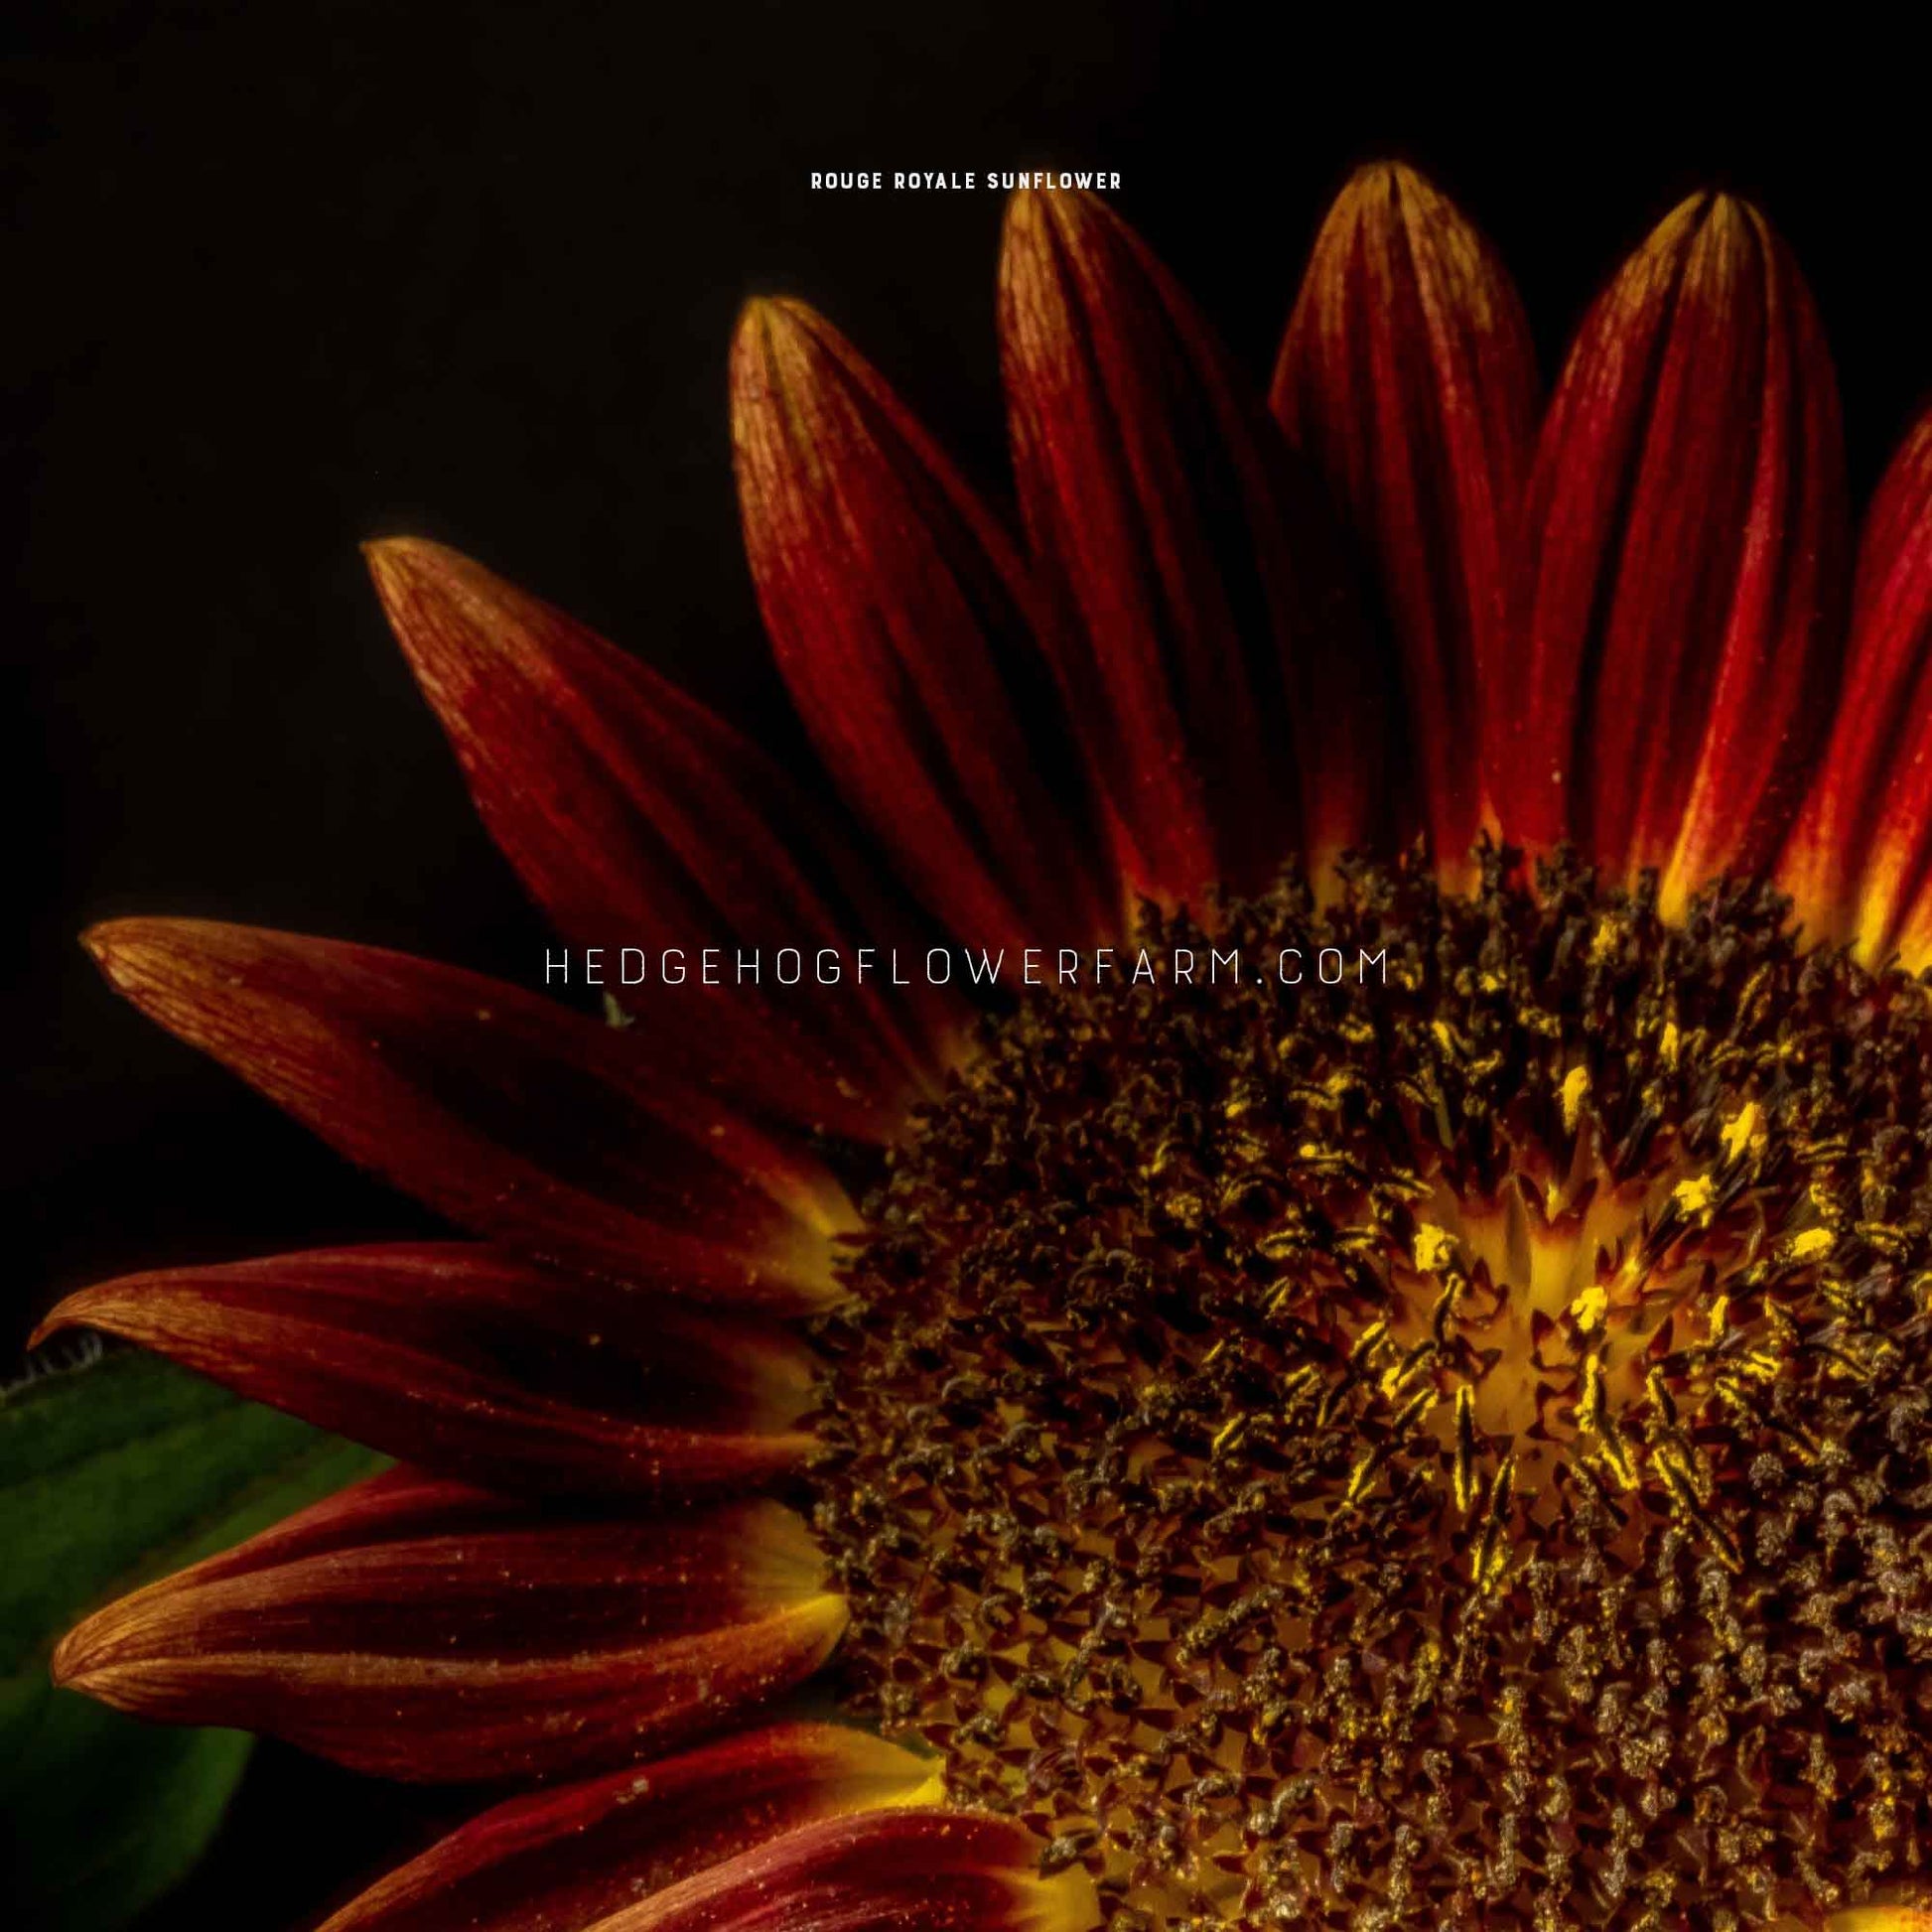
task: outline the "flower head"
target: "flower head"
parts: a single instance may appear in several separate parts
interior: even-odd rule
[[[56,1657],[62,1679],[141,1714],[263,1728],[379,1775],[528,1783],[341,1911],[335,1932],[1277,1925],[1905,1927],[1925,1895],[1932,1592],[1932,1009],[1917,973],[1932,961],[1932,430],[1921,423],[1880,486],[1852,575],[1834,382],[1807,289],[1763,216],[1730,198],[1696,196],[1664,219],[1588,315],[1546,408],[1507,274],[1458,209],[1407,168],[1376,167],[1348,184],[1320,231],[1265,402],[1148,247],[1099,202],[1028,191],[1009,212],[999,310],[1021,532],[1008,530],[853,346],[797,302],[751,304],[732,352],[734,439],[751,569],[780,669],[843,804],[836,809],[652,672],[467,559],[414,539],[371,546],[375,586],[495,838],[560,930],[578,942],[1144,947],[1169,963],[975,1006],[960,990],[871,978],[824,999],[700,988],[606,1027],[518,989],[365,947],[186,921],[125,920],[88,936],[118,990],[472,1237],[162,1271],[81,1291],[48,1320],[106,1328],[402,1458],[403,1465],[88,1618]],[[806,1721],[786,1700],[830,1671],[849,1721]],[[1243,960],[1209,999],[1183,995],[1179,956]],[[1372,988],[1288,968],[1329,956],[1376,968]]]

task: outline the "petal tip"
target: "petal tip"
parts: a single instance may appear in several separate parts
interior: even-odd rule
[[[56,1646],[49,1663],[49,1678],[55,1687],[72,1690],[81,1688],[76,1680],[79,1674],[74,1665],[73,1647],[78,1627],[66,1634]]]
[[[1016,189],[1008,201],[1005,218],[1005,253],[1040,248],[1054,238],[1072,248],[1081,238],[1119,224],[1119,218],[1100,197],[1087,190],[1023,186]]]
[[[1433,185],[1426,176],[1406,162],[1390,157],[1378,157],[1357,167],[1345,183],[1337,199],[1341,203],[1380,200],[1393,207],[1406,196],[1435,193]]]
[[[1683,208],[1697,213],[1704,221],[1723,226],[1740,224],[1758,216],[1759,212],[1751,202],[1731,191],[1713,186],[1701,189],[1688,196],[1682,205]]]
[[[742,348],[753,347],[765,337],[778,321],[782,313],[780,298],[756,293],[742,304],[733,327],[732,336],[734,358]]]
[[[1462,209],[1430,176],[1410,163],[1392,158],[1378,158],[1356,169],[1337,195],[1324,221],[1324,232],[1343,232],[1363,222],[1389,234],[1405,229],[1414,235],[1435,236],[1455,251],[1454,259],[1464,261],[1487,250],[1487,245]]]
[[[77,1297],[67,1297],[42,1317],[27,1338],[25,1348],[29,1353],[40,1348],[56,1334],[79,1324],[79,1317],[70,1311]]]
[[[730,374],[734,405],[739,412],[766,401],[809,373],[809,364],[823,347],[830,328],[809,304],[795,297],[755,295],[742,306],[734,329],[730,356]]]
[[[422,625],[409,621],[411,604],[419,599],[489,598],[492,588],[500,589],[492,575],[462,552],[430,539],[407,534],[366,540],[359,547],[379,601],[406,651]]]
[[[364,538],[358,545],[358,550],[372,568],[398,562],[405,563],[413,552],[430,548],[428,540],[405,534]]]
[[[443,547],[423,538],[404,534],[366,539],[358,547],[370,576],[386,603],[388,593],[415,577],[428,574],[429,569],[450,555]]]
[[[444,710],[446,684],[476,675],[478,667],[527,655],[531,633],[542,630],[553,616],[537,599],[458,549],[427,538],[403,535],[365,541],[360,547],[378,603],[407,663],[440,714]]]
[[[238,982],[244,969],[277,941],[289,937],[213,919],[164,915],[135,915],[97,923],[81,932],[81,943],[112,989],[173,1030],[174,1002]]]
[[[194,922],[139,915],[99,922],[81,931],[79,942],[113,989],[125,995],[179,953],[178,937],[182,928]]]
[[[735,450],[745,482],[744,464],[753,450],[764,450],[754,466],[762,472],[772,460],[766,447],[799,436],[813,442],[818,432],[805,421],[813,416],[815,392],[838,370],[841,343],[836,331],[805,301],[785,296],[753,296],[741,309],[731,344],[728,375]]]
[[[1734,259],[1730,252],[1754,238],[1767,240],[1771,233],[1769,221],[1752,202],[1730,191],[1714,187],[1702,187],[1682,199],[1656,223],[1637,252],[1636,261],[1670,259],[1699,245],[1719,250],[1719,261]]]
[[[1009,234],[1028,233],[1035,230],[1043,217],[1042,197],[1040,192],[1029,186],[1022,186],[1013,191],[1007,202],[1004,219]]]
[[[107,1662],[107,1646],[101,1624],[115,1606],[88,1616],[69,1630],[56,1646],[48,1665],[50,1680],[56,1687],[105,1699],[97,1681]]]
[[[104,921],[85,928],[77,935],[79,944],[96,966],[105,973],[113,942],[113,928],[119,921]]]
[[[796,296],[760,293],[749,296],[740,308],[734,332],[741,335],[751,329],[784,330],[806,325],[816,319],[816,313],[811,304]]]

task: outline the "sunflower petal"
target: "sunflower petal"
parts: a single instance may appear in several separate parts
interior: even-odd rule
[[[582,946],[693,947],[729,939],[748,946],[845,947],[834,880],[816,878],[791,847],[815,816],[776,767],[739,734],[662,678],[559,612],[453,550],[415,538],[366,545],[372,579],[402,649],[450,737],[483,824],[558,929]],[[683,1056],[685,1077],[717,1084],[786,1118],[866,1137],[888,1130],[923,1080],[922,1057],[869,986],[812,1009],[778,1006],[748,987],[713,996],[689,987],[690,998],[733,1001],[710,1025],[665,1029],[658,1051]],[[857,864],[837,852],[826,869],[852,884]],[[836,847],[820,815],[815,844]]]
[[[1045,640],[1084,743],[1130,887],[1168,901],[1196,898],[1211,882],[1253,886],[1299,846],[1317,866],[1371,827],[1382,736],[1374,669],[1360,643],[1334,634],[1349,606],[1333,573],[1331,536],[1279,432],[1186,297],[1136,236],[1097,200],[1080,195],[1022,193],[1010,207],[1001,274],[1000,329],[1019,495],[1037,564],[1077,621],[1052,627]]]
[[[1921,418],[1885,473],[1867,515],[1858,566],[1845,685],[1826,752],[1810,786],[1805,810],[1781,865],[1779,877],[1810,936],[1827,942],[1856,941],[1862,956],[1874,965],[1902,942],[1912,971],[1932,957],[1932,410]]]
[[[551,1775],[623,1761],[695,1738],[803,1679],[825,1659],[845,1623],[844,1601],[825,1588],[821,1562],[802,1523],[769,1501],[654,1519],[561,1518],[405,1471],[365,1481],[234,1550],[109,1604],[68,1634],[54,1656],[55,1680],[140,1717],[264,1730],[367,1773],[433,1781]]]
[[[1092,1883],[1077,1864],[1048,1878],[1037,1874],[1041,1843],[1017,1819],[937,1809],[898,1809],[805,1826],[683,1880],[596,1923],[600,1932],[1085,1932],[1102,1920]]]
[[[1811,298],[1785,248],[1754,208],[1724,196],[1691,198],[1660,224],[1588,316],[1544,425],[1527,506],[1531,591],[1512,637],[1513,664],[1494,692],[1498,730],[1489,777],[1505,833],[1539,847],[1570,834],[1615,878],[1657,867],[1668,917],[1716,874],[1763,868],[1782,844],[1835,683],[1846,538],[1843,464],[1835,381]]]
[[[339,1150],[473,1230],[584,1271],[752,1307],[799,1310],[831,1297],[830,1238],[852,1221],[838,1184],[801,1154],[777,1148],[711,1099],[668,1082],[629,1037],[536,996],[469,973],[377,949],[203,921],[129,919],[94,928],[85,940],[109,981],[153,1020],[223,1062]]]
[[[83,1324],[151,1347],[246,1396],[422,1466],[514,1490],[681,1498],[751,1487],[802,1461],[811,1440],[794,1427],[810,1405],[810,1354],[779,1329],[709,1318],[641,1297],[577,1281],[487,1246],[448,1243],[306,1252],[227,1266],[165,1271],[112,1280],[67,1297],[42,1323],[33,1344],[59,1329]]]
[[[1534,442],[1537,379],[1532,339],[1514,288],[1494,251],[1455,207],[1414,171],[1388,163],[1363,169],[1345,187],[1321,227],[1282,347],[1270,400],[1291,442],[1308,456],[1345,511],[1396,643],[1412,727],[1409,739],[1424,819],[1440,864],[1458,872],[1482,822],[1479,694],[1495,674],[1506,619],[1511,537]]]
[[[811,735],[833,772],[934,913],[967,940],[1019,946],[1093,937],[1113,909],[1092,896],[1098,862],[1081,851],[1043,774],[1065,763],[1064,748],[1022,722],[1050,714],[1049,690],[1017,707],[1013,696],[1043,680],[1035,595],[1016,549],[881,377],[822,318],[797,302],[759,301],[747,306],[732,353],[733,442],[748,555],[777,661]]]
[[[325,1932],[574,1932],[665,1887],[806,1824],[931,1801],[938,1785],[933,1764],[864,1731],[845,1725],[793,1723],[729,1737],[679,1756],[504,1803],[483,1814],[374,1885],[328,1921]]]

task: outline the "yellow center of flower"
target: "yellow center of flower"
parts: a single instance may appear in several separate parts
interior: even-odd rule
[[[854,1613],[844,1661],[859,1706],[941,1752],[952,1800],[1019,1815],[1038,1836],[1045,1867],[1086,1866],[1111,1924],[1536,1927],[1816,1924],[1845,1907],[1909,1894],[1932,1846],[1925,1725],[1932,1713],[1932,1324],[1927,1317],[1932,1011],[1918,985],[1797,950],[1770,902],[1705,902],[1681,928],[1564,869],[1530,892],[1492,868],[1475,896],[1446,899],[1408,871],[1365,873],[1319,917],[1296,885],[1227,911],[1218,939],[1259,960],[1287,946],[1387,949],[1388,983],[1056,991],[990,1029],[971,1072],[925,1122],[872,1200],[848,1310],[826,1323],[814,1523]]]

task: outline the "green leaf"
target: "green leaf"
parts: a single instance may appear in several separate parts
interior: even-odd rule
[[[0,1402],[0,1828],[11,1925],[46,1932],[114,1932],[186,1873],[213,1834],[245,1762],[251,1739],[239,1732],[150,1726],[49,1683],[46,1664],[57,1639],[81,1614],[129,1588],[237,1542],[380,1464],[380,1458],[142,1353],[117,1353],[14,1387]]]

